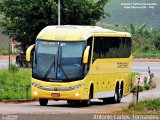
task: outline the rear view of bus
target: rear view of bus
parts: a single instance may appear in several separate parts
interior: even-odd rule
[[[37,36],[35,45],[32,45],[27,49],[26,56],[27,61],[30,61],[30,55],[33,48],[34,48],[34,55],[32,71],[32,98],[38,98],[41,106],[46,106],[49,99],[56,100],[66,100],[70,104],[82,104],[86,106],[89,106],[92,99],[96,98],[101,99],[105,102],[119,103],[122,97],[130,92],[130,84],[131,62],[131,43],[130,34],[126,32],[119,32],[106,29],[99,27],[93,26],[47,26]]]

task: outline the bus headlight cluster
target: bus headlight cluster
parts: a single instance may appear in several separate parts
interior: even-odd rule
[[[32,81],[32,85],[37,88],[41,88],[42,86],[33,82]]]
[[[69,87],[69,89],[73,90],[78,89],[84,86],[84,83],[81,83],[83,84],[79,84],[74,86]]]
[[[37,88],[48,91],[69,91],[73,90],[78,89],[84,86],[85,83],[79,84],[74,86],[63,88],[52,88],[44,86],[42,86],[36,83],[32,82],[32,85]]]

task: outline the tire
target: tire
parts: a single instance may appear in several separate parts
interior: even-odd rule
[[[18,56],[16,59],[16,63],[18,67],[22,67],[21,66],[20,58]]]
[[[122,86],[121,89],[120,89],[118,84],[117,83],[115,90],[115,92],[114,97],[107,98],[103,98],[103,103],[112,104],[120,103],[121,101],[121,99],[123,94],[123,90]]]
[[[74,101],[72,100],[67,100],[67,103],[70,104],[74,104]]]
[[[120,103],[121,101],[121,96],[122,98],[120,91],[119,85],[116,85],[115,94],[113,98],[113,102],[116,103]]]
[[[120,98],[119,103],[120,103],[123,96],[123,84],[121,84],[119,91],[119,100]]]
[[[28,66],[28,64],[25,58],[22,58],[22,66],[23,68],[27,68]]]
[[[89,100],[84,100],[82,101],[82,105],[86,107],[90,106],[91,100],[92,99],[87,99]]]
[[[82,105],[86,107],[90,106],[92,97],[93,97],[93,87],[94,86],[90,87],[89,98],[88,100],[84,100],[82,101]]]
[[[47,106],[48,102],[48,99],[39,99],[39,104],[42,106]]]
[[[104,104],[109,104],[113,103],[113,98],[104,98],[102,99]]]

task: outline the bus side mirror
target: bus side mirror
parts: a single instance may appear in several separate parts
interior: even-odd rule
[[[26,61],[28,61],[28,63],[31,59],[31,52],[35,45],[34,43],[33,45],[32,45],[27,49],[26,54]]]
[[[86,64],[88,63],[88,59],[90,47],[91,46],[87,46],[84,52],[83,59],[83,63]]]

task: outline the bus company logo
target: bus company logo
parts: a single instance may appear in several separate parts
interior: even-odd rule
[[[128,68],[129,64],[128,62],[117,62],[117,68]]]
[[[56,91],[59,90],[57,88],[53,88],[55,92]]]
[[[63,85],[59,84],[50,84],[51,87],[59,87],[60,86],[61,87]],[[55,82],[55,81],[54,80],[54,82]],[[57,81],[56,80],[56,82],[57,82]]]

